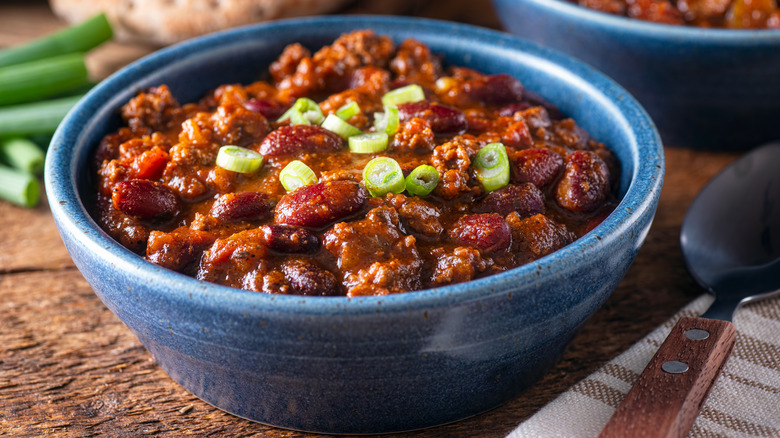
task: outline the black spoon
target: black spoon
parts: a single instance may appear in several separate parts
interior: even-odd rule
[[[675,326],[601,433],[599,437],[682,437],[687,435],[733,348],[735,340],[735,330],[731,320],[735,310],[744,303],[780,292],[780,143],[772,143],[754,150],[727,167],[705,187],[689,207],[681,229],[681,245],[688,270],[698,283],[717,297],[710,308],[699,318],[684,317]]]

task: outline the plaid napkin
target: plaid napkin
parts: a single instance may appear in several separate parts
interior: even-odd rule
[[[737,331],[735,348],[690,432],[689,437],[780,437],[780,296],[742,306],[735,314],[734,323]],[[698,316],[712,304],[713,296],[705,295],[695,300],[672,318],[629,349],[562,394],[514,430],[507,438],[534,437],[596,437],[680,317],[687,316]]]

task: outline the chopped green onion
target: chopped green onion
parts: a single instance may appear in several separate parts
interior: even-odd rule
[[[362,111],[361,110],[357,102],[353,101],[347,104],[346,104],[339,108],[336,112],[336,116],[345,121],[358,114]]]
[[[281,183],[288,192],[292,191],[300,187],[316,183],[318,180],[312,169],[302,162],[297,160],[293,160],[280,172],[279,178]]]
[[[363,182],[365,187],[373,197],[382,196],[389,192],[400,193],[405,190],[405,182],[402,170],[400,166],[394,159],[387,157],[377,157],[368,162],[363,171]]]
[[[507,185],[510,177],[510,166],[508,156],[504,145],[500,143],[492,143],[485,146],[477,153],[473,162],[477,178],[480,182],[486,191],[491,192]]]
[[[105,14],[101,13],[81,23],[32,41],[26,44],[0,50],[0,67],[76,52],[85,52],[111,39],[114,34]]]
[[[242,173],[251,173],[259,169],[263,162],[264,157],[256,152],[248,149],[232,145],[226,145],[219,149],[216,161],[217,165],[227,170]]]
[[[362,134],[361,130],[343,120],[335,115],[331,114],[326,117],[321,126],[326,129],[337,134],[344,139],[348,139],[353,136]]]
[[[391,106],[385,106],[385,113],[374,113],[374,124],[376,132],[384,132],[389,135],[393,135],[397,130],[400,122],[399,117],[399,113],[397,107]]]
[[[431,193],[438,184],[439,180],[439,173],[433,166],[427,165],[420,165],[413,170],[405,179],[406,187],[406,191],[410,194],[416,196],[426,196]]]
[[[425,95],[421,86],[416,84],[412,84],[396,89],[392,90],[382,96],[382,102],[384,106],[399,105],[404,103],[415,102],[425,100]]]
[[[52,134],[69,110],[83,97],[79,95],[62,98],[5,107],[0,108],[0,136],[23,136],[35,134]]]
[[[324,116],[318,104],[314,101],[308,98],[302,97],[303,98],[298,98],[291,108],[286,111],[277,121],[281,122],[289,119],[290,123],[294,125],[304,124],[305,125],[317,124],[318,125],[323,122]]]
[[[379,133],[367,133],[350,137],[348,140],[349,149],[355,153],[374,153],[382,151],[387,148],[389,139],[387,134],[381,132]]]
[[[83,54],[75,53],[0,68],[0,105],[8,105],[21,103],[61,94],[83,86],[89,83],[87,68],[85,64]]]
[[[40,194],[40,185],[37,179],[28,173],[9,168],[4,166],[0,166],[0,199],[4,199],[17,205],[30,208],[36,206],[39,200]]]
[[[0,140],[0,159],[15,168],[31,174],[40,174],[43,169],[45,155],[38,145],[26,138],[9,138]]]

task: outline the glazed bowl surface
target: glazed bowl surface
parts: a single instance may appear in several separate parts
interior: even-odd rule
[[[652,121],[632,97],[611,80],[580,62],[504,33],[464,25],[410,18],[355,16],[290,20],[241,28],[199,38],[161,50],[126,67],[94,88],[63,121],[50,146],[45,175],[48,197],[57,226],[74,261],[103,303],[127,325],[171,378],[203,400],[235,415],[284,428],[330,433],[374,433],[410,430],[451,422],[488,410],[516,397],[551,368],[578,330],[615,289],[643,242],[656,209],[664,172],[663,149]],[[88,199],[95,188],[88,167],[101,137],[119,127],[118,109],[140,89],[166,83],[180,102],[191,102],[222,83],[255,81],[288,43],[299,42],[315,50],[351,30],[367,28],[390,36],[397,42],[413,36],[444,56],[447,64],[467,66],[489,73],[509,73],[571,116],[596,138],[610,146],[621,161],[620,205],[605,221],[580,240],[536,262],[497,275],[462,284],[394,295],[356,298],[268,295],[202,282],[148,263],[107,236],[90,217]]]
[[[737,30],[666,25],[608,14],[584,8],[565,0],[492,0],[505,29],[518,36],[571,55],[599,69],[624,87],[643,105],[655,122],[665,144],[711,150],[744,150],[780,137],[780,81],[775,80],[780,74],[780,30]]]

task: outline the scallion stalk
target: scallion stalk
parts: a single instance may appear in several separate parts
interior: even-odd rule
[[[38,175],[42,172],[45,158],[43,151],[32,141],[26,138],[19,138],[14,138],[0,139],[0,159],[15,168],[34,175]]]
[[[75,53],[0,68],[0,106],[16,104],[27,102],[61,94],[89,84],[88,73],[83,54]]]
[[[53,137],[53,133],[40,133],[36,134],[33,134],[26,137],[27,138],[34,143],[43,150],[47,150],[50,144]]]
[[[37,205],[40,197],[40,185],[37,179],[30,174],[10,168],[4,166],[0,166],[0,198],[20,206],[30,208]]]
[[[81,99],[81,95],[62,98],[11,106],[0,108],[0,136],[6,137],[15,136],[24,136],[36,134],[52,134],[69,110]]]
[[[113,38],[113,31],[105,15],[101,13],[81,23],[22,45],[0,50],[0,67],[27,62],[69,53],[85,52]]]

